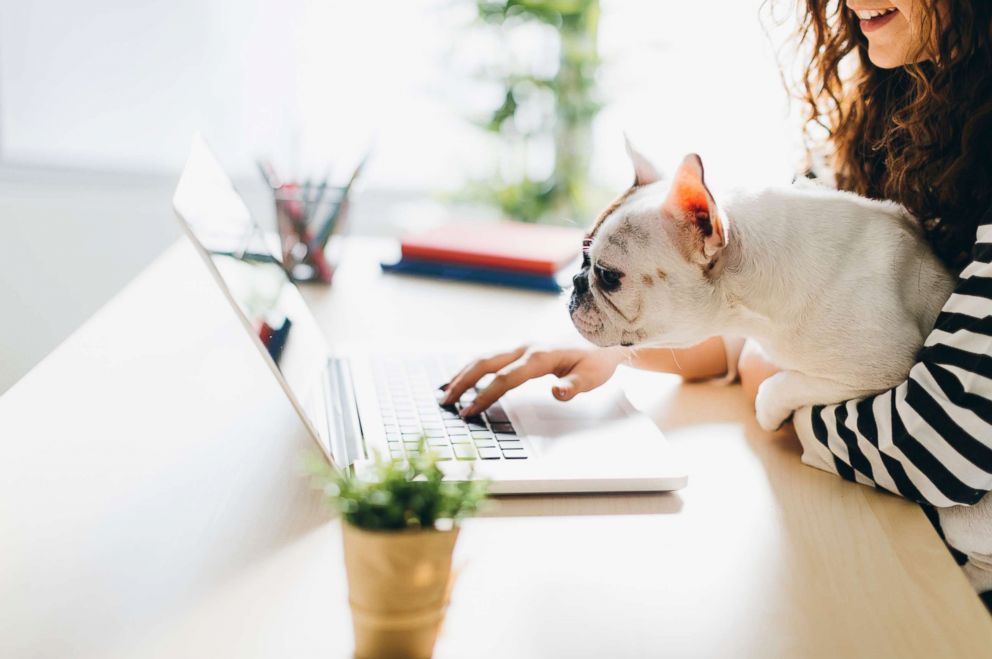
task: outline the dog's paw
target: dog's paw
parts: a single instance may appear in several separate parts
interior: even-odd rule
[[[759,388],[755,402],[756,417],[759,424],[765,431],[774,431],[779,429],[788,418],[792,415],[793,411],[790,406],[783,404],[782,399],[776,395],[775,386],[765,386],[776,384],[766,380]]]

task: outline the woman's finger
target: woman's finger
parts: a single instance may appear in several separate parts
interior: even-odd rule
[[[528,346],[522,346],[513,350],[473,361],[461,370],[448,384],[445,389],[446,394],[440,404],[449,405],[460,399],[465,391],[476,384],[480,378],[487,374],[496,372],[517,360],[526,352]]]
[[[592,353],[583,356],[574,366],[571,370],[561,375],[552,388],[552,393],[558,400],[565,401],[572,399],[575,395],[595,389],[605,383],[612,376],[617,364],[600,354]]]
[[[469,416],[483,411],[507,392],[529,380],[554,372],[557,364],[553,354],[538,352],[530,354],[522,361],[498,372],[489,385],[479,392],[473,402],[461,411],[461,416]]]
[[[579,393],[585,392],[596,387],[591,384],[589,379],[585,377],[579,372],[574,372],[559,379],[552,388],[552,392],[556,399],[563,401],[567,401],[571,399]]]

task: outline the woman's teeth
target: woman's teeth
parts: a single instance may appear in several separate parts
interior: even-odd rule
[[[868,20],[891,13],[897,10],[894,6],[889,8],[877,10],[858,10],[854,13],[862,20]]]

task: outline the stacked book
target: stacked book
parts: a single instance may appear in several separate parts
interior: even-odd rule
[[[569,284],[570,278],[577,270],[584,232],[575,228],[507,222],[490,223],[452,223],[424,232],[405,236],[401,241],[401,258],[397,263],[381,264],[384,271],[547,291],[558,293]]]

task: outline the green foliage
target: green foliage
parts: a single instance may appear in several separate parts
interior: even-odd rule
[[[534,180],[524,175],[518,180],[507,180],[499,176],[485,183],[478,182],[470,186],[468,198],[496,206],[507,216],[524,221],[542,221],[554,215],[559,219],[575,221],[585,217],[590,212],[588,188],[589,152],[591,148],[591,123],[602,106],[596,95],[596,77],[600,62],[597,47],[599,16],[599,0],[476,0],[478,16],[483,23],[496,26],[531,21],[541,22],[556,28],[560,38],[559,66],[554,76],[544,77],[513,73],[500,80],[504,88],[503,100],[480,125],[489,131],[501,135],[509,145],[535,137],[535,131],[524,132],[516,126],[515,118],[519,109],[535,94],[552,94],[555,115],[536,131],[550,134],[554,144],[554,171],[546,180]]]
[[[534,222],[544,219],[550,208],[554,205],[555,189],[552,183],[545,181],[537,181],[526,177],[517,181],[508,182],[498,179],[489,181],[469,183],[460,199],[468,201],[481,202],[497,206],[507,216],[521,221]]]
[[[359,528],[373,530],[433,529],[438,520],[451,520],[455,523],[476,513],[486,498],[489,486],[488,482],[479,480],[451,481],[444,480],[435,456],[421,439],[420,454],[409,461],[387,460],[378,455],[372,468],[359,479],[348,470],[335,470],[322,460],[311,468],[322,486],[327,500],[340,512],[347,522]]]
[[[567,25],[579,25],[584,24],[591,9],[598,9],[599,0],[477,0],[477,7],[480,18],[488,22],[501,23],[507,19],[517,16],[539,20],[556,27]]]

